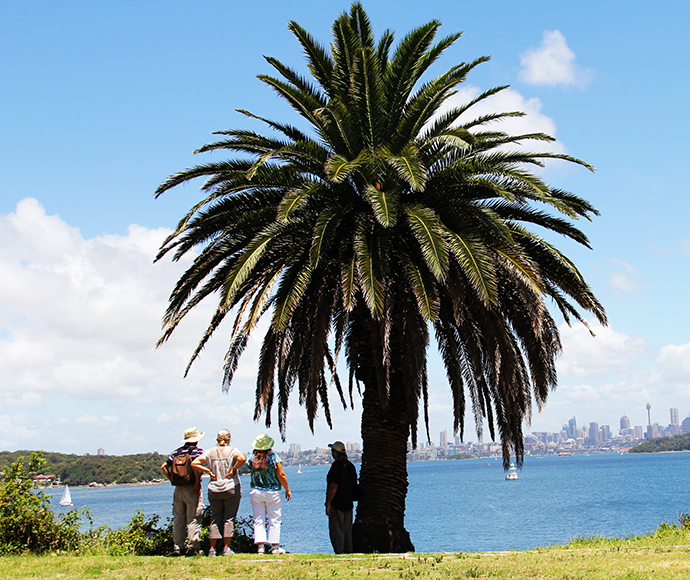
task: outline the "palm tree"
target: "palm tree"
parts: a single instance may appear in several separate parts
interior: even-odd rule
[[[522,462],[522,421],[529,421],[533,401],[541,408],[556,383],[555,359],[560,350],[558,329],[544,302],[551,298],[566,321],[583,320],[583,310],[606,324],[605,312],[573,263],[550,243],[533,231],[536,226],[588,246],[587,238],[571,221],[598,214],[585,199],[549,186],[529,169],[552,157],[590,167],[569,155],[525,152],[516,143],[553,140],[545,134],[510,135],[489,127],[496,121],[522,113],[498,112],[467,121],[470,107],[507,87],[497,87],[458,107],[448,101],[472,69],[487,58],[456,65],[442,75],[422,83],[422,75],[461,34],[453,34],[435,42],[440,23],[434,20],[410,32],[394,49],[394,34],[386,30],[376,43],[364,8],[357,2],[334,22],[330,52],[294,21],[288,25],[304,49],[311,77],[307,78],[273,58],[267,58],[280,77],[258,76],[294,108],[309,131],[240,111],[272,129],[271,137],[247,130],[220,131],[221,139],[197,151],[229,151],[230,159],[196,166],[171,176],[158,189],[155,195],[202,176],[204,198],[191,209],[163,244],[157,259],[171,252],[175,260],[194,250],[199,253],[172,291],[159,345],[167,340],[187,313],[208,296],[219,299],[215,313],[191,358],[190,366],[228,313],[235,317],[224,365],[224,391],[229,388],[240,357],[260,318],[269,311],[270,323],[263,340],[257,377],[255,417],[271,424],[274,404],[283,434],[290,393],[296,385],[312,430],[319,409],[331,426],[329,390],[334,390],[344,407],[354,407],[355,393],[361,393],[363,457],[360,476],[365,498],[358,505],[355,524],[356,551],[400,552],[414,549],[403,523],[407,484],[406,458],[408,441],[416,444],[420,398],[427,428],[427,349],[432,328],[446,371],[452,399],[455,432],[464,435],[464,412],[469,403],[479,434],[486,422],[493,440],[500,436],[505,467],[512,453]],[[337,373],[338,356],[344,353],[349,375],[348,385],[342,383]]]

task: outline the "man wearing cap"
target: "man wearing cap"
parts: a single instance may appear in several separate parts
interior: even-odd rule
[[[190,485],[176,485],[173,500],[173,536],[174,550],[171,556],[180,556],[182,550],[185,546],[185,534],[187,538],[187,543],[185,551],[185,556],[194,556],[199,551],[199,546],[203,508],[200,473],[194,469],[194,483]],[[170,473],[175,458],[182,454],[189,454],[190,462],[203,454],[203,450],[197,444],[204,435],[195,426],[184,431],[183,445],[172,452],[165,462],[161,465],[161,469],[167,479],[172,481]]]
[[[329,535],[335,554],[352,553],[353,502],[355,499],[355,490],[357,486],[357,473],[353,464],[348,460],[345,446],[340,440],[329,445],[334,460],[327,475],[327,493],[325,505],[327,515],[329,519]]]

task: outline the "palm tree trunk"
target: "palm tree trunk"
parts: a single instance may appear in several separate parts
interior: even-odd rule
[[[405,504],[408,486],[406,461],[407,457],[407,446],[410,430],[405,398],[400,385],[391,384],[392,391],[388,404],[384,406],[378,392],[373,364],[366,364],[366,358],[370,361],[373,354],[370,347],[366,356],[360,349],[358,377],[364,384],[363,405],[361,429],[363,448],[360,480],[363,496],[358,504],[353,531],[353,548],[356,553],[398,553],[415,551],[404,525]]]

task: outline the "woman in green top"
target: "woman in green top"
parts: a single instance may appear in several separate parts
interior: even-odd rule
[[[251,482],[250,497],[253,511],[254,525],[254,540],[259,554],[264,554],[264,546],[267,542],[272,545],[271,554],[284,554],[285,550],[279,547],[280,539],[282,500],[280,491],[282,486],[285,490],[285,496],[288,501],[292,498],[287,479],[279,455],[272,451],[274,440],[266,434],[258,435],[252,444],[253,450],[247,457],[247,464],[250,470]]]

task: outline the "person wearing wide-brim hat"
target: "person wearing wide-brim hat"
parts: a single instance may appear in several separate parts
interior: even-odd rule
[[[250,497],[253,511],[254,525],[254,540],[259,554],[264,554],[265,544],[271,544],[271,554],[284,554],[285,550],[279,547],[282,511],[281,487],[285,488],[285,497],[289,501],[292,497],[280,456],[272,450],[275,441],[266,434],[260,434],[252,443],[252,452],[248,453],[247,462],[250,470],[251,482]]]
[[[173,556],[179,556],[183,550],[187,556],[192,556],[198,553],[200,541],[201,523],[203,512],[203,500],[201,492],[201,481],[200,474],[190,466],[194,459],[200,456],[204,451],[197,445],[204,435],[195,426],[184,431],[183,445],[172,452],[165,462],[161,465],[161,469],[166,478],[170,480],[175,487],[173,499]],[[183,481],[178,478],[177,469],[173,470],[173,464],[175,460],[188,455],[189,470],[187,478]],[[187,543],[185,548],[185,534]]]

